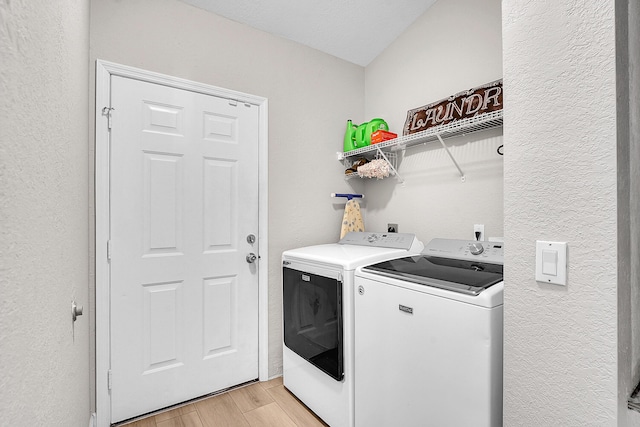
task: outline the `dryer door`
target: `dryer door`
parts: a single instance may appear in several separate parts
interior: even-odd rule
[[[344,375],[343,364],[343,321],[342,298],[342,280],[292,269],[287,267],[283,267],[283,295],[284,343],[287,347],[318,368],[338,381],[342,380]]]

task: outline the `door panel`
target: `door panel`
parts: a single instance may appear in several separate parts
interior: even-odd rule
[[[236,228],[237,208],[237,201],[234,197],[237,193],[237,163],[223,160],[207,158],[204,162],[204,178],[203,182],[204,188],[204,251],[218,251],[222,249],[232,249],[237,236],[231,236]]]
[[[218,278],[205,280],[204,285],[204,293],[203,304],[205,308],[205,314],[203,328],[204,350],[204,357],[213,357],[223,352],[234,351],[235,344],[237,339],[233,326],[235,322],[233,308],[235,304],[236,291],[235,286],[235,278],[229,277],[227,278]]]
[[[144,208],[144,222],[143,227],[145,246],[145,255],[176,253],[180,251],[184,232],[182,211],[184,199],[182,178],[183,172],[183,157],[176,155],[144,152],[144,181],[143,186]]]
[[[158,369],[179,364],[184,360],[184,350],[183,341],[178,338],[184,334],[180,327],[183,323],[181,318],[184,311],[184,302],[182,292],[182,282],[173,282],[147,285],[143,287],[143,307],[144,367],[143,372],[147,374]]]
[[[244,260],[253,247],[245,240],[248,234],[258,234],[258,108],[244,103],[231,104],[225,99],[122,77],[112,77],[111,182],[111,322],[112,422],[123,420],[257,378],[258,374],[258,270]]]

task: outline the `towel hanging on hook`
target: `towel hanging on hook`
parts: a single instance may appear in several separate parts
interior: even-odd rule
[[[361,232],[365,231],[359,204],[357,200],[364,198],[364,194],[338,193],[331,193],[331,197],[342,197],[348,199],[346,205],[341,226],[340,239],[341,239],[348,233],[352,231],[357,231]]]
[[[348,233],[353,231],[360,232],[365,232],[364,224],[361,213],[359,204],[357,199],[353,198],[348,200],[345,206],[345,209],[341,226],[340,239],[341,239]]]

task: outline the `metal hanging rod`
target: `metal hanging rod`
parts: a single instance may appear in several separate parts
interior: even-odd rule
[[[349,200],[351,200],[355,198],[362,198],[366,197],[362,194],[340,193],[332,193],[329,195],[333,198],[346,198]]]

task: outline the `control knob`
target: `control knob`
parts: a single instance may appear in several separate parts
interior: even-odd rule
[[[480,255],[484,250],[482,243],[476,242],[470,244],[469,249],[472,255]]]

